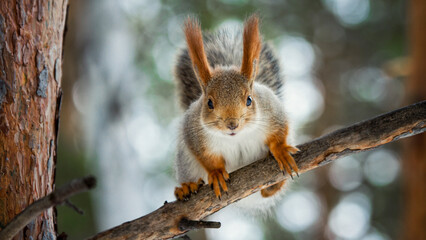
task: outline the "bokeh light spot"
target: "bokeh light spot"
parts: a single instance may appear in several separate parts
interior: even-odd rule
[[[165,151],[158,151],[158,146],[165,142],[163,131],[159,125],[150,117],[146,115],[139,115],[131,118],[128,124],[125,124],[128,141],[138,155],[139,162],[141,163],[144,168],[151,168],[159,163],[154,160],[164,158],[167,152]]]
[[[365,101],[372,102],[381,101],[385,97],[385,93],[386,87],[385,88],[386,80],[381,70],[376,68],[369,67],[363,68],[356,71],[350,74],[347,80],[348,82],[348,88],[351,93],[357,100],[361,101]]]
[[[343,24],[350,25],[354,25],[359,24],[367,19],[370,11],[370,4],[369,0],[325,0],[326,5],[333,13]]]
[[[238,213],[232,209],[225,209],[213,215],[214,221],[225,222],[227,223],[222,225],[219,232],[217,229],[206,229],[206,234],[209,240],[233,240],[238,239],[251,240],[255,240],[262,239],[263,235],[261,225],[254,220],[246,217]]]
[[[146,21],[154,19],[159,13],[161,9],[162,6],[161,1],[153,0],[155,1],[145,0],[120,0],[122,1],[118,1],[125,13],[126,13],[134,17],[138,17],[142,20]]]
[[[290,37],[285,37],[280,40],[278,46],[278,57],[281,61],[284,74],[289,77],[298,77],[306,75],[310,73],[313,67],[315,56],[314,51],[312,45],[303,38],[299,37],[289,36]]]
[[[334,162],[331,167],[329,171],[329,179],[332,185],[337,189],[343,191],[348,191],[352,190],[356,188],[361,185],[362,179],[362,173],[360,164],[355,158],[351,157],[345,157]]]
[[[329,216],[328,224],[332,232],[339,237],[343,238],[352,239],[356,239],[361,237],[368,230],[370,223],[371,208],[371,204],[369,198],[365,195],[361,193],[354,193],[345,197],[340,201],[336,207],[334,207]]]
[[[299,192],[294,192],[287,195],[286,196],[276,210],[276,214],[278,222],[282,227],[290,231],[295,232],[299,232],[305,230],[309,227],[313,225],[318,219],[320,215],[320,203],[318,198],[313,192],[305,191],[297,191]]]
[[[156,42],[153,49],[152,50],[152,56],[155,62],[155,67],[156,65],[158,75],[164,80],[172,82],[173,78],[172,77],[172,73],[173,65],[175,54],[175,47],[166,40],[168,39],[161,39],[163,40],[156,41]]]
[[[373,228],[373,230],[372,230],[360,239],[363,240],[389,240],[389,238],[383,234],[379,232]]]
[[[287,79],[286,88],[285,87],[284,98],[286,103],[286,110],[289,115],[289,118],[296,124],[296,128],[308,122],[314,121],[320,117],[324,109],[324,101],[323,97],[321,93],[315,84],[311,80],[295,79]]]
[[[366,177],[370,183],[376,186],[384,186],[389,184],[395,180],[398,175],[400,169],[400,165],[395,153],[388,150],[381,149],[373,152],[369,154],[364,165],[364,173]]]

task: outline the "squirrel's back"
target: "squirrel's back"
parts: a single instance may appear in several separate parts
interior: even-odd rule
[[[236,66],[240,68],[243,54],[242,31],[221,30],[214,33],[208,33],[203,35],[204,48],[208,62],[213,69],[219,66],[225,67],[230,66]],[[181,107],[186,110],[192,102],[196,101],[201,95],[201,89],[194,72],[192,63],[188,51],[187,46],[179,53],[174,71],[177,87],[178,95]],[[280,65],[271,48],[267,43],[262,43],[262,47],[260,55],[259,66],[255,81],[263,84],[269,87],[277,96],[281,96],[281,90],[283,85],[283,81],[280,70]]]

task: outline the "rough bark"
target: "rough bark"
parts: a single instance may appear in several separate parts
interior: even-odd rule
[[[422,134],[406,140],[404,146],[404,165],[403,163],[404,183],[404,207],[403,232],[402,239],[426,239],[426,179],[426,135]],[[426,99],[426,83],[425,79],[426,73],[426,33],[425,29],[426,19],[426,1],[422,0],[411,0],[409,10],[409,30],[411,62],[410,74],[407,80],[407,97],[409,102],[424,100]]]
[[[187,230],[179,230],[179,222],[185,218],[192,220],[200,220],[236,201],[258,191],[263,188],[288,178],[281,173],[274,159],[267,158],[249,165],[230,174],[231,183],[228,185],[229,195],[224,195],[221,200],[217,199],[210,187],[205,186],[200,189],[197,195],[193,196],[186,202],[165,203],[162,207],[147,215],[101,233],[91,238],[92,240],[99,239],[162,239],[174,237],[184,234]],[[409,106],[348,127],[331,133],[307,143],[297,146],[301,150],[294,157],[302,173],[326,164],[340,157],[362,151],[369,150],[390,142],[426,131],[426,101]]]
[[[57,0],[53,1],[45,0],[1,0],[0,5],[0,172],[0,225],[1,229],[25,208],[36,200],[50,193],[54,188],[54,182],[59,111],[61,92],[61,75],[63,35],[67,4],[67,0]],[[56,239],[54,209],[49,209],[25,227],[14,239]]]

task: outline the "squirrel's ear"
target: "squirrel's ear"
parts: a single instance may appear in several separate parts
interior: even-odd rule
[[[250,80],[253,80],[256,74],[259,63],[259,59],[261,48],[261,40],[259,32],[259,28],[258,26],[259,20],[258,15],[254,14],[245,21],[243,35],[243,56],[241,70],[241,74]]]
[[[192,19],[188,17],[185,22],[184,27],[184,31],[186,38],[186,40],[190,57],[191,58],[195,73],[200,82],[200,84],[205,86],[211,77],[211,73],[208,61],[204,51],[202,34],[200,24],[196,19]]]

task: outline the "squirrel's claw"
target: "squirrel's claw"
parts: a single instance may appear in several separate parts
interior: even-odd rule
[[[296,174],[298,176],[299,176],[298,172],[299,170],[296,163],[294,159],[290,154],[290,153],[295,154],[298,150],[298,149],[292,146],[288,145],[283,145],[275,147],[274,147],[270,149],[272,154],[276,160],[279,166],[279,167],[285,176],[285,172],[287,172],[293,180],[292,169]]]
[[[293,181],[294,179],[294,178],[292,174],[292,172],[288,172],[288,173],[292,179]],[[283,176],[285,176],[287,171],[286,170],[282,170]]]
[[[297,147],[293,147],[293,146],[288,145],[287,144],[286,149],[290,154],[294,154],[298,152],[299,151],[300,151]]]
[[[200,178],[197,183],[199,187],[203,186],[205,183],[203,179],[201,178]]]
[[[291,171],[287,174],[290,175],[292,181],[293,179],[294,181],[293,174],[293,173]],[[283,175],[285,176],[286,171],[283,171]]]
[[[227,181],[229,180],[229,176],[225,169],[217,169],[210,172],[209,173],[209,183],[212,189],[215,193],[216,197],[218,197],[220,201],[221,199],[221,194],[220,187],[225,193],[229,190],[228,189],[226,182]]]
[[[175,190],[174,194],[175,194],[177,200],[182,201],[188,201],[191,194],[196,194],[201,186],[204,185],[204,181],[200,178],[197,183],[193,182],[182,183],[181,186],[182,187],[176,187]]]

